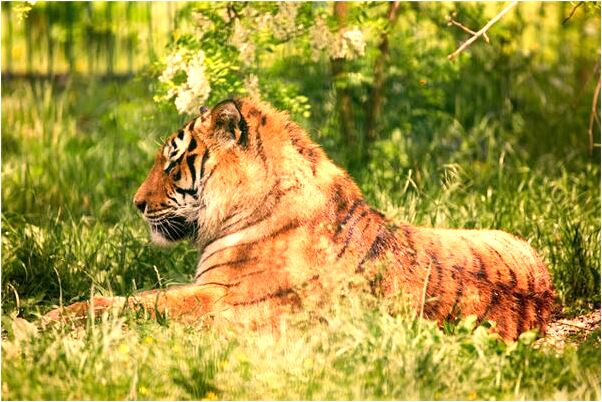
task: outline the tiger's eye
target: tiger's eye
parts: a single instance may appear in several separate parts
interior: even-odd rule
[[[208,107],[204,105],[202,106],[201,106],[199,110],[201,115],[207,112],[208,111]]]

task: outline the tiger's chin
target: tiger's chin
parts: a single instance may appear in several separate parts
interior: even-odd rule
[[[167,246],[172,246],[178,242],[178,240],[173,240],[166,237],[164,235],[157,231],[151,228],[150,232],[151,234],[151,238],[152,242],[160,246],[169,247]]]
[[[188,239],[194,240],[197,236],[198,230],[198,225],[181,219],[175,219],[156,224],[151,224],[150,227],[151,239],[155,244],[163,246],[169,246],[175,244],[176,242]]]

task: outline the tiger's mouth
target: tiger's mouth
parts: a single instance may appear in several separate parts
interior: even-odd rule
[[[189,238],[196,238],[198,231],[198,225],[196,222],[192,222],[182,216],[173,215],[163,217],[160,219],[147,219],[148,223],[150,227],[153,240],[158,243],[173,242]]]

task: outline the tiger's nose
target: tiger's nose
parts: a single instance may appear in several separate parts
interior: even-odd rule
[[[144,213],[146,206],[147,205],[145,201],[136,199],[135,198],[134,203],[139,210],[143,213]]]

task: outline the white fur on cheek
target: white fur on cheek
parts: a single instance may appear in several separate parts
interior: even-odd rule
[[[174,244],[174,242],[170,241],[163,236],[158,232],[154,230],[151,229],[151,240],[156,244],[162,246],[169,246]]]

